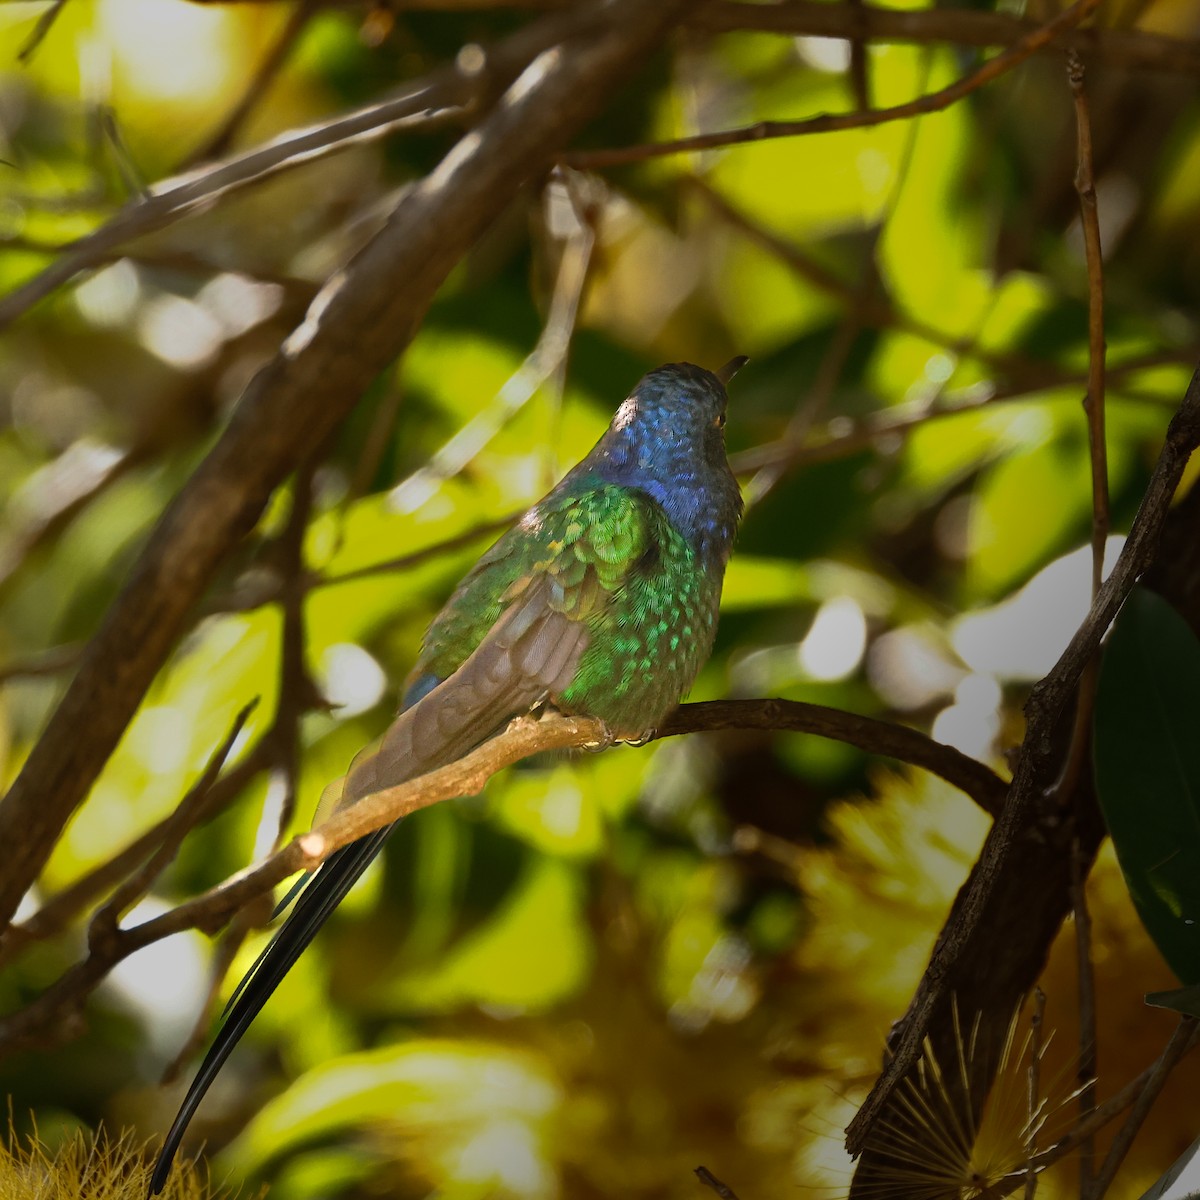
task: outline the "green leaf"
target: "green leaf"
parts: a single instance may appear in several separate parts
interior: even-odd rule
[[[1130,596],[1116,624],[1104,656],[1094,717],[1094,753],[1097,792],[1125,879],[1144,927],[1183,984],[1200,984],[1200,737],[1200,643],[1178,613],[1157,594],[1138,588]]]

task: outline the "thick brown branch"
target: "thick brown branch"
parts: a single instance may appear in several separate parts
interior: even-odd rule
[[[979,860],[959,895],[908,1010],[890,1038],[891,1057],[874,1088],[847,1131],[848,1146],[855,1155],[869,1148],[872,1129],[886,1109],[896,1088],[920,1057],[926,1037],[942,1029],[953,1000],[968,1011],[1011,1010],[1012,1001],[1030,987],[1069,903],[1069,872],[1062,810],[1051,803],[1063,748],[1058,732],[1081,675],[1132,586],[1152,562],[1170,504],[1192,450],[1200,443],[1200,375],[1197,371],[1167,432],[1166,440],[1124,548],[1087,617],[1050,673],[1034,688],[1026,707],[1027,734],[1005,807],[987,838]],[[1094,823],[1088,829],[1084,852],[1091,855],[1100,838]]]
[[[608,100],[616,81],[645,57],[687,6],[686,0],[662,0],[650,7],[639,0],[621,0],[572,14],[587,31],[541,54],[514,83],[492,113],[454,147],[434,172],[407,192],[386,224],[316,298],[305,321],[246,389],[224,434],[158,524],[62,701],[0,808],[0,839],[6,847],[6,869],[0,881],[0,923],[6,923],[45,860],[60,831],[88,790],[177,639],[219,564],[257,520],[273,490],[335,427],[382,368],[409,343],[442,281],[507,200]]]

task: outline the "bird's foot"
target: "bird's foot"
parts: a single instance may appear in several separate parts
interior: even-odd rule
[[[624,744],[635,747],[643,746],[647,744],[655,738],[657,734],[657,728],[651,728],[632,735],[624,736],[620,739]]]
[[[600,728],[600,737],[595,741],[586,743],[580,748],[589,753],[599,753],[610,747],[619,739],[604,721],[597,719],[597,723]]]

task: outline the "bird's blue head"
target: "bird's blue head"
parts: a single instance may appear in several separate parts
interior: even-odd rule
[[[736,359],[716,373],[688,363],[668,364],[646,374],[616,412],[608,429],[582,465],[608,481],[642,489],[660,502],[675,526],[699,551],[727,559],[742,510],[741,495],[727,460],[724,434],[727,400],[725,384],[746,360]]]

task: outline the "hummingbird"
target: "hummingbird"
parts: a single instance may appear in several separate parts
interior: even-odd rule
[[[321,808],[334,810],[449,763],[501,730],[511,719],[542,706],[601,720],[612,741],[643,742],[684,697],[712,650],[723,580],[744,506],[725,452],[726,384],[747,360],[739,356],[714,373],[690,363],[668,364],[646,374],[622,403],[595,447],[481,556],[434,619],[406,684],[399,713],[380,740],[357,755],[346,775],[326,789]],[[287,918],[235,991],[222,1024],[165,1139],[150,1185],[151,1196],[161,1193],[185,1130],[218,1072],[267,999],[385,843],[394,823],[338,850],[286,897],[299,896]]]

